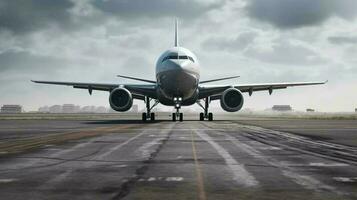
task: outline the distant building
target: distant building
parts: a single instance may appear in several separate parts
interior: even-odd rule
[[[315,112],[315,110],[313,109],[308,108],[307,110],[306,108],[306,112]]]
[[[73,104],[63,104],[62,107],[62,113],[76,113],[77,107]]]
[[[20,105],[3,105],[1,108],[1,113],[6,113],[10,114],[15,113],[22,113],[22,106]]]
[[[82,107],[80,112],[87,113],[94,113],[95,111],[95,106],[85,106],[83,107]]]
[[[50,112],[49,109],[49,107],[47,106],[42,106],[44,107],[40,107],[38,110],[38,112],[42,113],[46,113]]]
[[[357,108],[355,108],[355,112],[357,112]]]
[[[107,108],[103,106],[98,106],[100,107],[96,107],[95,112],[98,113],[107,113]]]
[[[292,107],[289,105],[274,105],[272,108],[273,111],[292,111]]]
[[[62,106],[60,105],[54,105],[49,107],[49,112],[52,113],[62,113]]]

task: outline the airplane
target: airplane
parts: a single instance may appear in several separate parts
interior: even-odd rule
[[[129,110],[133,104],[133,99],[143,100],[146,105],[146,112],[142,113],[142,121],[155,120],[155,113],[151,112],[153,108],[160,103],[167,106],[173,106],[177,112],[172,113],[172,121],[183,121],[183,113],[179,112],[182,106],[190,106],[197,103],[203,110],[199,115],[200,122],[206,119],[213,121],[213,113],[209,112],[209,105],[211,101],[220,100],[220,104],[223,110],[230,112],[237,112],[243,107],[244,99],[242,93],[248,93],[250,97],[254,92],[267,90],[271,96],[273,90],[280,89],[284,89],[288,87],[324,84],[328,82],[300,82],[252,84],[226,85],[207,85],[207,83],[237,78],[240,76],[233,76],[201,81],[200,78],[200,66],[199,61],[193,52],[179,45],[178,22],[176,19],[175,27],[174,47],[167,50],[158,58],[156,65],[156,81],[134,77],[118,75],[118,77],[139,81],[146,82],[146,84],[121,84],[115,83],[111,84],[97,83],[71,82],[46,81],[30,80],[36,83],[72,86],[74,88],[89,90],[88,91],[91,96],[93,90],[109,91],[109,103],[112,109],[119,112],[124,112]]]

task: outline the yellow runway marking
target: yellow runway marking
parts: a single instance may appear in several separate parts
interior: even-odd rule
[[[197,154],[195,142],[194,136],[192,130],[191,133],[191,138],[192,148],[193,156],[195,163],[195,168],[197,180],[198,198],[200,200],[206,200],[206,195],[205,191],[203,178],[201,169],[197,158]]]

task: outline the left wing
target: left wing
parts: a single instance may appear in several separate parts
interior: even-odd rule
[[[273,90],[278,89],[284,89],[288,87],[301,86],[314,85],[318,85],[327,83],[327,81],[323,82],[302,82],[280,83],[275,83],[253,84],[247,84],[228,86],[230,85],[212,86],[208,86],[210,85],[204,86],[199,86],[199,99],[205,98],[211,96],[211,99],[214,100],[220,98],[221,93],[227,89],[233,87],[241,91],[242,92],[249,92],[249,96],[250,94],[251,96],[254,91],[259,91],[268,90],[270,94],[271,94]]]
[[[42,81],[32,80],[32,82],[44,84],[63,85],[67,86],[71,86],[74,88],[83,89],[87,89],[91,95],[93,90],[107,91],[111,92],[110,91],[120,86],[125,88],[132,92],[134,98],[144,100],[145,96],[147,96],[150,98],[157,99],[156,88],[156,84],[117,84],[95,83],[91,83],[73,82],[69,82],[47,81]]]

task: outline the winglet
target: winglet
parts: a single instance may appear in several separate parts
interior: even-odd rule
[[[178,47],[179,46],[178,39],[178,21],[179,20],[175,19],[175,42],[174,43],[175,47]]]

